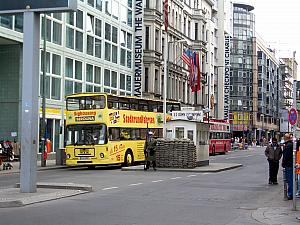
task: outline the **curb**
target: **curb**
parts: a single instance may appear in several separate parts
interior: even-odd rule
[[[237,164],[235,165],[234,165],[217,169],[212,169],[199,167],[192,169],[173,168],[157,168],[157,173],[158,171],[169,172],[186,172],[203,173],[215,173],[224,171],[233,169],[238,168],[244,166],[241,164]],[[144,171],[144,166],[135,166],[133,167],[122,167],[121,171]]]
[[[21,186],[18,182],[15,186],[15,188],[11,188],[0,191],[0,208],[4,208],[21,207],[32,204],[44,202],[64,198],[87,193],[92,192],[93,190],[91,185],[82,184],[66,183],[51,183],[41,182],[37,184],[37,188],[43,189],[45,190],[33,193],[20,193],[19,187]],[[49,192],[52,188],[54,190]]]
[[[28,197],[19,197],[18,199],[14,200],[5,199],[3,200],[0,199],[0,208],[4,208],[23,207],[28,205],[32,205],[32,204],[45,202],[70,197],[82,194],[88,193],[88,191],[76,190],[65,190],[61,191],[57,191],[50,193],[46,194],[42,194],[34,193],[38,195]]]
[[[83,191],[92,192],[92,187],[93,186],[84,184],[66,183],[52,183],[42,182],[38,182],[36,186],[38,188],[58,189],[73,190],[79,190]],[[15,186],[15,188],[20,188],[20,183],[17,183]]]
[[[71,168],[72,167],[62,166],[49,166],[47,167],[38,167],[37,170],[38,171],[50,170],[63,169]],[[0,170],[0,176],[3,175],[11,174],[15,174],[20,173],[20,169],[16,169],[18,170]]]

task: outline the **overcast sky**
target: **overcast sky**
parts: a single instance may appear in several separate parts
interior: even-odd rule
[[[272,48],[276,48],[277,52],[280,57],[293,57],[293,51],[296,51],[296,59],[298,63],[298,81],[300,76],[300,0],[249,0],[249,3],[252,3],[255,8],[253,12],[254,12],[256,20],[256,31],[262,39],[263,38]]]

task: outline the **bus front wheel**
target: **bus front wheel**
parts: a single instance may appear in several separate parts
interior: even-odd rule
[[[134,163],[134,159],[133,154],[131,150],[127,150],[125,154],[124,161],[124,166],[132,166]]]

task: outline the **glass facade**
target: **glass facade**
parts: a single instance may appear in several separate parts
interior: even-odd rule
[[[255,23],[254,14],[251,12],[254,8],[241,4],[233,4],[233,36],[231,40],[231,60],[230,83],[230,117],[232,126],[231,129],[234,132],[241,132],[233,134],[240,137],[245,135],[248,136],[252,129],[253,98],[253,69],[254,65],[253,61],[254,49]]]
[[[231,72],[230,76],[231,90],[230,94],[231,102],[230,109],[233,111],[242,111],[243,107],[247,107],[248,112],[253,110],[253,104],[252,100],[253,94],[252,86],[253,82],[253,38],[255,33],[254,28],[254,15],[245,8],[234,6],[233,29],[233,37],[231,43]]]
[[[46,14],[46,24],[44,24],[44,14],[41,15],[41,48],[45,37],[47,41],[46,63],[43,62],[44,51],[41,51],[41,67],[40,73],[42,78],[43,67],[45,63],[46,75],[45,79],[46,85],[45,93],[47,101],[47,108],[61,109],[66,95],[78,92],[106,92],[121,95],[132,95],[133,69],[133,37],[134,33],[133,22],[133,7],[132,0],[78,0],[78,8],[77,12],[67,13],[50,13]],[[23,22],[23,15],[13,15],[11,16],[0,16],[0,30],[8,34],[12,34],[13,37],[19,37],[18,41],[22,42]],[[59,112],[56,119],[62,118]],[[51,129],[55,130],[53,123]],[[59,146],[57,141],[54,146]],[[46,25],[46,33],[43,31]],[[52,138],[58,138],[53,134]]]

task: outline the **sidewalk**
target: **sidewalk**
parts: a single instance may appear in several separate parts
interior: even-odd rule
[[[56,160],[47,160],[46,163],[46,167],[41,167],[41,161],[37,161],[37,169],[38,171],[43,170],[49,170],[54,169],[67,168],[66,166],[62,165],[56,165]],[[8,174],[19,173],[20,171],[20,163],[17,161],[12,162],[11,163],[13,166],[13,168],[9,170],[3,170],[3,165],[1,165],[0,170],[0,176],[4,174]]]
[[[296,219],[300,216],[300,198],[296,198],[296,205],[297,210],[295,211],[292,210],[293,206],[293,201],[289,200],[283,200],[283,188],[282,181],[279,181],[280,184],[276,186],[271,185],[267,187],[270,191],[271,195],[263,196],[259,199],[258,198],[258,203],[256,208],[251,213],[251,217],[255,220],[263,224],[274,225],[300,225],[300,220]]]
[[[20,193],[20,185],[18,182],[14,188],[8,188],[0,189],[0,208],[21,207],[32,204],[37,203],[49,201],[73,196],[87,193],[92,192],[92,186],[85,184],[66,183],[62,183],[48,182],[49,183],[41,182],[37,182],[37,192],[31,193]],[[67,168],[66,166],[56,165],[56,160],[47,160],[46,167],[41,167],[41,162],[37,160],[37,170],[39,171],[46,170]],[[14,167],[10,170],[3,170],[3,167],[1,165],[0,176],[3,175],[3,176],[21,172],[19,168],[20,164],[19,162],[10,162]]]

